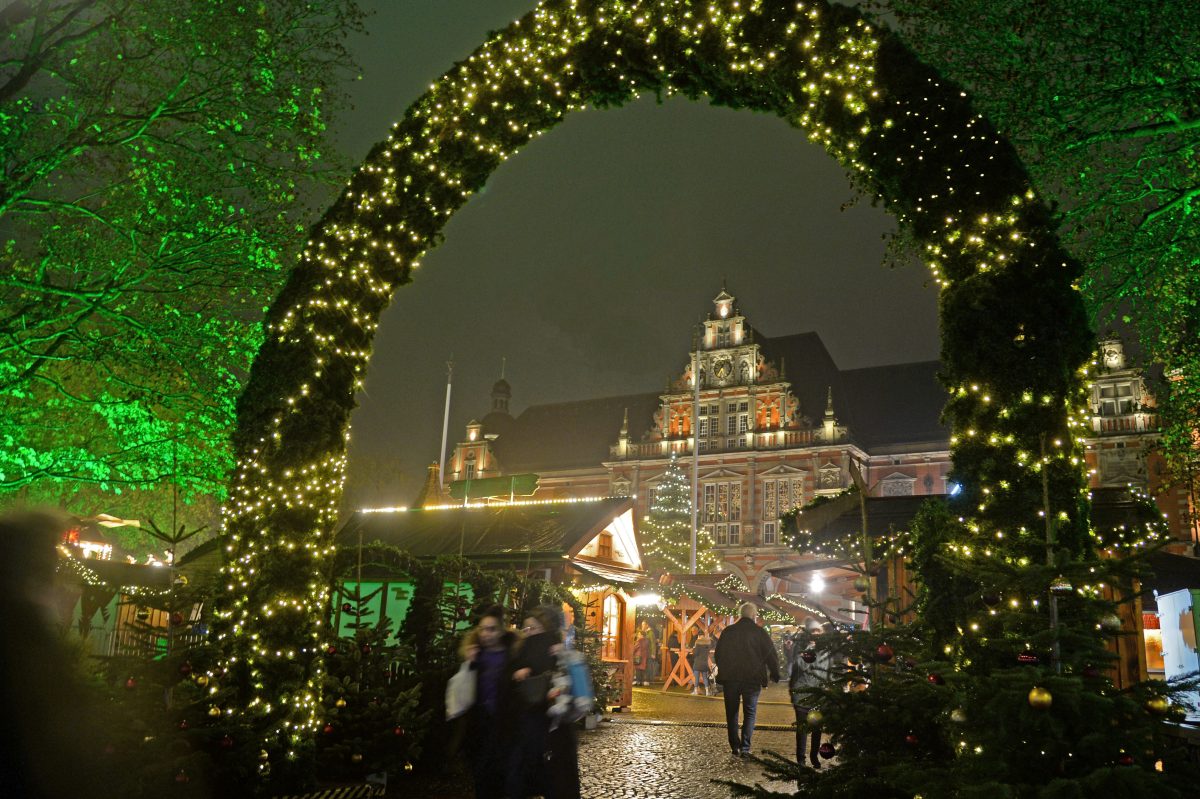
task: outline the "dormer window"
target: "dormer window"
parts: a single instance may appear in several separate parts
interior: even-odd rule
[[[1103,384],[1099,387],[1100,407],[1100,415],[1105,416],[1112,416],[1127,415],[1133,413],[1133,386],[1131,382]]]
[[[613,555],[613,537],[611,533],[603,532],[598,536],[597,551],[597,558],[612,560]]]

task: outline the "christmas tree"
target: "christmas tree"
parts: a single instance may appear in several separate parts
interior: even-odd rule
[[[317,773],[324,781],[355,782],[373,775],[388,774],[393,780],[413,770],[413,762],[420,754],[420,742],[428,714],[418,710],[421,686],[404,687],[398,678],[394,640],[389,643],[390,624],[385,619],[382,623],[356,630],[354,636],[341,638],[327,649],[322,723],[316,746]]]
[[[647,570],[652,575],[690,572],[692,508],[690,481],[673,453],[658,487],[646,521],[642,526],[643,555]],[[716,571],[720,563],[711,534],[701,527],[697,532],[697,547],[696,566],[699,573]]]
[[[1183,686],[1154,681],[1121,685],[1114,681],[1112,642],[1122,634],[1119,599],[1131,596],[1133,580],[1142,568],[1138,551],[1164,535],[1161,516],[1145,497],[1134,513],[1105,530],[1092,524],[1087,544],[1072,544],[1052,518],[1038,531],[981,544],[978,529],[965,522],[960,500],[926,502],[905,533],[873,540],[879,558],[905,558],[918,579],[915,601],[906,601],[893,586],[881,597],[866,597],[871,611],[870,631],[818,635],[813,644],[830,655],[832,666],[824,685],[807,692],[806,702],[819,708],[808,721],[828,736],[820,754],[831,760],[819,771],[776,759],[777,776],[798,780],[801,797],[1085,797],[1180,797],[1190,795],[1197,771],[1168,725],[1183,712],[1172,700]],[[839,537],[799,530],[793,520],[791,539],[801,549],[863,560],[862,537]],[[739,795],[778,796],[762,789],[738,786]]]

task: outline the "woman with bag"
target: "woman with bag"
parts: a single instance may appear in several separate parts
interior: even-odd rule
[[[559,667],[559,655],[562,651],[561,614],[553,608],[538,607],[529,612],[522,630],[524,637],[515,647],[512,662],[512,678],[516,714],[514,742],[507,783],[508,796],[512,799],[523,799],[530,796],[544,796],[548,799],[573,799],[579,796],[578,768],[574,748],[573,726],[569,724],[555,725],[552,733],[551,705],[559,690],[552,682]]]
[[[504,780],[509,761],[513,705],[510,680],[512,651],[516,638],[513,632],[505,628],[503,607],[492,605],[483,611],[474,629],[464,638],[462,653],[473,677],[473,700],[465,715],[466,749],[471,765],[476,799],[501,799],[505,797]],[[448,685],[448,712],[450,690]]]

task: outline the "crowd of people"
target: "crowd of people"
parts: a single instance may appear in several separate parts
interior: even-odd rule
[[[475,627],[464,638],[459,649],[471,679],[471,701],[463,714],[456,720],[471,769],[477,799],[522,799],[536,795],[552,799],[579,799],[580,785],[569,663],[572,654],[562,612],[548,605],[530,610],[518,632],[505,626],[504,610],[498,605],[483,610]]]
[[[496,605],[486,609],[462,643],[463,671],[470,674],[472,700],[459,721],[463,750],[470,761],[477,799],[521,799],[538,795],[553,799],[575,799],[581,795],[574,713],[563,709],[564,693],[570,691],[563,663],[564,654],[572,651],[565,634],[570,630],[558,608],[540,606],[529,613],[520,630],[506,627],[504,609]],[[819,695],[830,674],[829,654],[817,646],[817,637],[831,630],[831,625],[809,617],[801,634],[783,636],[780,647],[757,621],[757,606],[749,601],[739,607],[737,620],[722,629],[712,624],[691,634],[683,647],[676,632],[670,632],[660,650],[657,631],[645,622],[637,629],[631,653],[634,685],[647,686],[673,670],[676,658],[687,658],[692,676],[692,695],[722,694],[731,755],[742,758],[750,754],[761,690],[786,676],[796,719],[796,762],[818,768],[827,753],[821,744]]]

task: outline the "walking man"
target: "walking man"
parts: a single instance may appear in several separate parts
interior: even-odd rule
[[[718,672],[717,681],[723,688],[728,738],[733,756],[749,755],[760,691],[768,684],[768,677],[776,683],[781,679],[777,655],[769,635],[756,624],[757,609],[754,603],[748,602],[739,607],[739,621],[726,628],[718,640],[714,655]],[[739,702],[742,710],[742,728],[739,736],[738,723]]]

